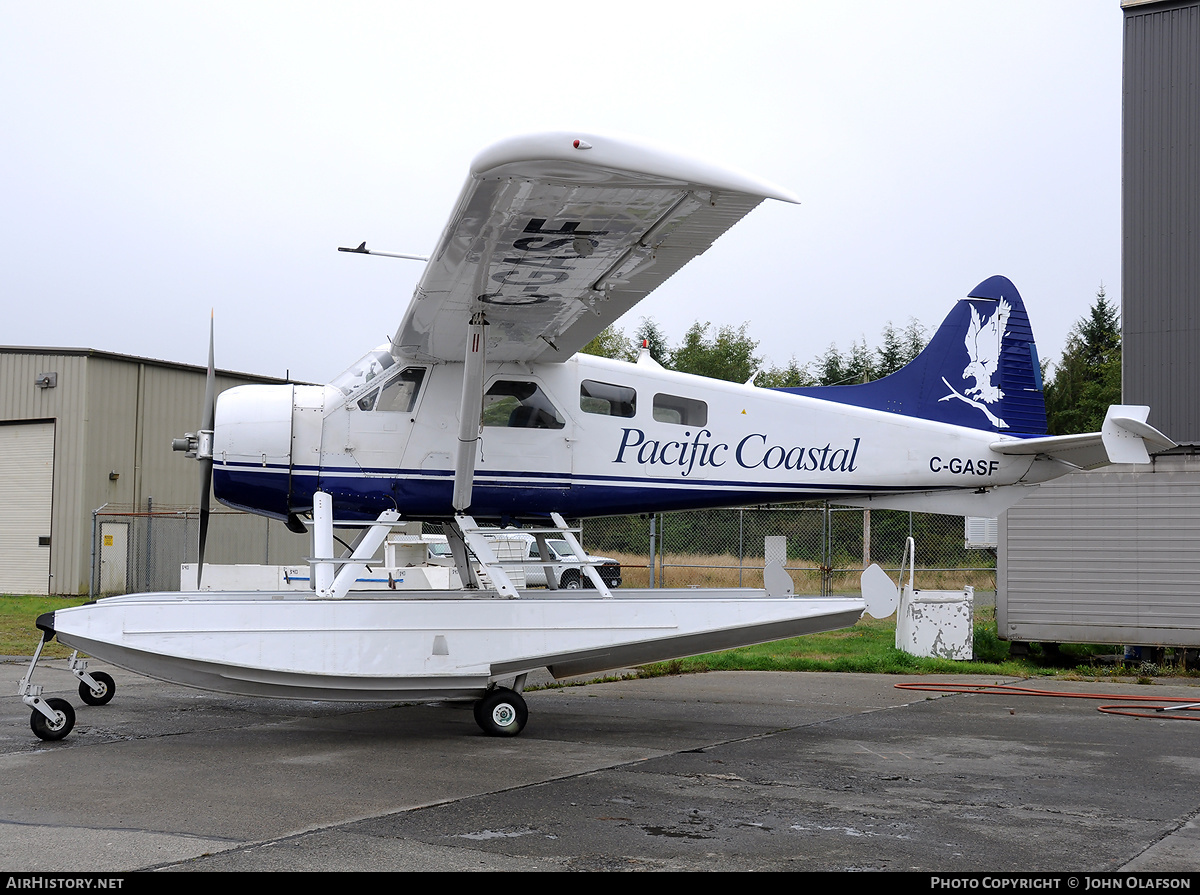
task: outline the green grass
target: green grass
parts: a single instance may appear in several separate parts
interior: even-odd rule
[[[641,672],[648,676],[721,670],[821,671],[896,674],[954,673],[1026,677],[1059,675],[1084,676],[1139,675],[1139,669],[1103,663],[1120,649],[1110,645],[1064,644],[1056,651],[1034,647],[1026,658],[1009,657],[1009,643],[997,637],[994,607],[976,607],[973,643],[974,659],[967,662],[915,657],[895,648],[895,617],[881,620],[865,617],[851,628],[646,666]],[[1156,669],[1156,676],[1194,674],[1179,667],[1163,665]]]
[[[34,626],[38,615],[57,609],[80,605],[88,600],[86,596],[73,597],[8,595],[0,595],[0,655],[32,656],[41,632]],[[68,656],[72,651],[53,640],[44,649],[43,656],[62,657]]]
[[[893,674],[970,673],[1023,676],[1034,673],[1024,660],[1009,659],[1007,645],[995,638],[993,617],[989,634],[987,621],[977,621],[975,638],[977,659],[970,662],[915,657],[895,648],[895,617],[881,620],[865,617],[850,628],[646,666],[649,674],[682,673],[723,670],[801,671],[826,671]]]

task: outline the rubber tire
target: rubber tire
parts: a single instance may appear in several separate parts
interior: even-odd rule
[[[560,588],[573,590],[578,589],[582,589],[584,586],[579,572],[572,570],[565,571],[560,581]]]
[[[489,736],[510,737],[518,735],[524,727],[528,718],[528,708],[523,698],[519,693],[507,688],[495,688],[475,704],[475,718],[483,732]]]
[[[41,739],[47,741],[56,741],[64,738],[72,731],[75,721],[75,713],[70,703],[65,700],[57,698],[45,699],[47,707],[54,711],[61,712],[64,718],[60,726],[56,727],[40,712],[36,709],[32,711],[30,723],[32,731]]]
[[[79,685],[79,695],[83,702],[91,706],[100,706],[105,705],[111,701],[115,695],[115,682],[111,676],[103,672],[97,672],[91,675],[102,688],[99,694],[92,690],[85,682],[81,681]]]

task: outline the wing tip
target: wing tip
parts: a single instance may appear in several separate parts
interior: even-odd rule
[[[606,135],[576,131],[554,131],[513,136],[496,142],[479,153],[471,163],[471,176],[482,178],[522,172],[547,176],[573,176],[584,170],[591,172],[592,177],[602,173],[608,180],[619,180],[622,174],[639,179],[675,180],[682,184],[728,190],[800,205],[800,199],[795,193],[771,182],[731,167],[717,164],[641,139],[623,135]]]

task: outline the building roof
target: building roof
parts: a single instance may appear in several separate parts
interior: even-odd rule
[[[171,369],[192,371],[203,374],[207,372],[206,366],[131,355],[89,348],[40,346],[18,346],[0,345],[0,354],[31,354],[92,357],[109,360],[152,365]],[[285,384],[293,380],[217,368],[216,374],[266,384]]]

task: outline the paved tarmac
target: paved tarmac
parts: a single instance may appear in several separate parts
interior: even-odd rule
[[[35,680],[77,707],[77,728],[64,742],[43,744],[29,730],[29,712],[13,694],[0,699],[0,871],[259,870],[645,870],[1194,871],[1200,869],[1200,752],[1193,723],[1100,714],[1095,700],[904,691],[896,676],[741,672],[624,681],[529,692],[529,725],[515,740],[484,737],[465,706],[335,704],[244,699],[165,685],[110,668],[119,690],[108,707],[83,706],[62,660],[43,664]],[[1198,687],[1037,681],[1054,692],[1200,697]],[[2,666],[14,687],[24,668],[14,662]]]

